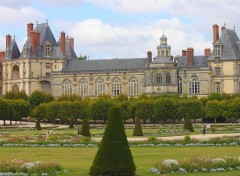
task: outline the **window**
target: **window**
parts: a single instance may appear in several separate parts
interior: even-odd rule
[[[192,94],[199,94],[200,92],[200,85],[198,77],[194,75],[194,76],[191,77],[191,82],[189,82],[189,93]]]
[[[70,81],[71,80],[65,80],[63,84],[63,94],[66,95],[72,95],[72,85]]]
[[[164,51],[162,49],[161,54],[161,56],[164,56]]]
[[[46,77],[49,78],[51,77],[49,72],[46,72]]]
[[[162,84],[162,74],[160,73],[159,72],[156,76],[156,83],[158,84]]]
[[[47,63],[45,64],[46,68],[47,69],[51,69],[51,63]]]
[[[182,78],[180,77],[178,77],[178,94],[182,94],[183,93],[182,90],[183,90],[182,87]]]
[[[220,82],[216,82],[215,85],[215,90],[217,93],[221,93],[221,83]]]
[[[216,65],[217,64],[220,63],[220,57],[215,57],[214,61]]]
[[[19,71],[19,66],[15,65],[14,64],[12,71],[12,79],[15,80],[19,79],[20,78]]]
[[[86,96],[88,96],[88,84],[86,80],[85,79],[81,79],[79,82],[78,89],[79,95],[83,97]]]
[[[51,44],[47,42],[44,46],[45,48],[45,55],[47,56],[51,56]]]
[[[216,67],[215,70],[215,72],[216,76],[220,76],[221,75],[221,71],[220,67]]]
[[[168,55],[168,51],[166,51],[166,57],[168,57],[169,53]]]
[[[221,45],[215,45],[215,55],[221,55]]]
[[[23,57],[26,57],[27,53],[27,48],[24,47],[23,50]]]
[[[240,75],[240,64],[238,64],[238,75]]]
[[[104,93],[105,93],[105,87],[103,79],[99,78],[95,83],[95,95],[98,96]]]
[[[128,85],[129,91],[129,95],[138,95],[138,80],[135,78],[131,78],[129,81]]]
[[[166,76],[166,85],[170,85],[171,81],[171,77],[169,73],[167,73]]]
[[[112,82],[112,95],[115,96],[122,94],[121,93],[121,80],[118,78],[114,78]]]

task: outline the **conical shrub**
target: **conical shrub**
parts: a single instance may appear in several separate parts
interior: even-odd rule
[[[80,135],[87,137],[91,137],[90,131],[90,127],[88,119],[83,119],[82,126],[81,125]]]
[[[133,132],[133,136],[143,136],[143,133],[140,120],[139,118],[136,118],[135,123],[134,131]]]
[[[189,132],[194,132],[193,126],[190,118],[185,118],[184,121],[184,129],[191,131]]]
[[[127,139],[123,124],[122,111],[118,106],[113,106],[110,110],[105,131],[100,145],[92,165],[90,169],[90,176],[134,176],[136,168],[133,159],[131,152],[129,148]]]

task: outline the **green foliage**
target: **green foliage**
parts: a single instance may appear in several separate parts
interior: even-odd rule
[[[58,101],[72,101],[70,102],[77,101],[81,101],[82,99],[80,96],[76,95],[63,95],[57,98]]]
[[[153,102],[152,99],[142,99],[138,101],[136,101],[136,105],[135,116],[137,118],[143,119],[144,123],[147,121],[145,120],[152,119]]]
[[[80,57],[79,55],[78,60],[87,60],[89,56],[85,55],[81,55],[80,53]]]
[[[50,120],[56,120],[54,119],[58,117],[58,113],[60,109],[60,103],[56,101],[52,101],[52,102],[47,103],[46,118]]]
[[[19,91],[21,92],[17,91],[12,91],[5,93],[6,94],[2,97],[5,99],[20,99],[27,100],[28,98],[28,97],[25,91]]]
[[[53,96],[44,92],[39,91],[35,91],[29,96],[28,100],[31,105],[32,109],[33,108],[41,104],[42,103],[47,103],[53,100],[54,99]]]
[[[91,137],[90,131],[90,127],[88,119],[83,119],[82,126],[81,125],[80,135],[87,137]]]
[[[98,176],[102,175],[109,176],[118,176],[122,175],[127,176],[134,176],[136,168],[133,159],[131,152],[129,148],[127,139],[124,128],[121,109],[116,106],[111,108],[104,135],[92,165],[90,169],[90,176]]]
[[[41,130],[41,128],[40,121],[45,118],[46,118],[46,113],[47,105],[44,103],[41,104],[33,109],[32,108],[31,114],[30,112],[31,117],[35,118],[37,120],[36,123],[36,129]]]
[[[189,132],[194,132],[193,126],[191,120],[191,118],[185,118],[184,121],[184,129],[191,131]]]
[[[30,106],[29,102],[26,101],[22,99],[18,99],[20,100],[10,100],[9,102],[12,107],[12,116],[13,118],[11,119],[16,120],[20,120],[21,122],[22,118],[23,117],[27,117],[30,111]]]
[[[135,123],[133,134],[133,136],[143,136],[143,133],[140,120],[139,118],[136,118]]]
[[[214,118],[215,120],[215,124],[216,122],[216,118],[221,116],[222,114],[222,107],[219,101],[217,100],[209,100],[206,104],[206,115],[211,118]]]
[[[5,120],[12,120],[13,110],[13,108],[10,102],[10,100],[0,99],[0,119],[4,121],[4,125],[6,125],[5,122]]]

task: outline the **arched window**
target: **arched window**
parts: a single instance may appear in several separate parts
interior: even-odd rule
[[[137,79],[133,77],[133,78],[130,79],[128,85],[129,91],[129,95],[138,95],[138,80]]]
[[[112,95],[115,96],[122,94],[121,93],[121,80],[118,78],[114,78],[112,81]]]
[[[42,81],[41,84],[43,93],[44,92],[47,92],[45,93],[51,94],[51,83],[48,81]]]
[[[158,84],[162,84],[162,74],[160,73],[159,72],[156,76],[156,83]]]
[[[19,86],[16,84],[14,84],[12,88],[12,91],[15,92],[19,92]]]
[[[168,51],[166,51],[166,57],[168,57],[169,53],[168,55]]]
[[[83,96],[88,96],[88,83],[85,79],[81,79],[79,82],[78,87],[78,91],[80,96],[85,97]]]
[[[171,76],[168,72],[166,75],[166,85],[170,85],[171,83]]]
[[[99,78],[95,83],[95,95],[98,96],[105,93],[105,87],[103,79]]]
[[[191,76],[191,81],[189,83],[189,93],[192,94],[199,94],[200,92],[200,86],[199,79],[196,75],[192,75],[194,76]]]
[[[12,71],[12,79],[14,80],[19,79],[19,67],[16,65],[14,65]]]
[[[182,94],[183,93],[182,90],[183,90],[182,87],[182,78],[178,76],[178,94]]]
[[[63,94],[66,95],[72,95],[72,84],[70,80],[65,80],[63,84]]]
[[[164,56],[164,50],[161,51],[161,56]]]

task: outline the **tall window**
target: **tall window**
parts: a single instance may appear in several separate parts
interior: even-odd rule
[[[138,80],[135,78],[131,78],[129,81],[128,85],[129,91],[129,95],[138,95]]]
[[[220,63],[220,57],[215,57],[214,61],[216,65],[217,64]]]
[[[86,80],[85,79],[81,79],[79,82],[78,87],[78,91],[80,96],[85,97],[83,96],[88,96],[88,84]]]
[[[191,77],[191,82],[189,82],[189,93],[192,94],[199,94],[200,92],[200,87],[199,78],[198,77],[194,75],[194,76]]]
[[[221,55],[221,45],[215,45],[215,55]]]
[[[156,83],[158,84],[162,84],[162,74],[160,73],[159,72],[156,76]]]
[[[72,82],[71,84],[70,80],[65,80],[63,84],[63,94],[66,95],[72,95]]]
[[[182,78],[180,77],[178,77],[178,94],[182,94]]]
[[[168,57],[169,53],[168,55],[168,51],[166,51],[166,57]]]
[[[215,70],[216,76],[220,76],[221,75],[221,71],[220,67],[216,67]]]
[[[12,79],[15,80],[20,78],[19,73],[19,67],[16,65],[14,65],[12,71]]]
[[[95,95],[98,96],[104,93],[105,93],[105,87],[103,79],[99,78],[95,83]]]
[[[45,55],[47,56],[51,56],[51,44],[47,42],[44,46],[45,48],[44,47],[45,51]]]
[[[215,85],[215,89],[217,90],[214,90],[218,93],[221,93],[221,83],[220,82],[216,82]]]
[[[161,56],[164,56],[164,51],[162,49],[161,54]]]
[[[171,81],[171,76],[168,72],[166,75],[166,84],[169,85],[170,85]]]
[[[121,93],[121,80],[118,78],[114,78],[112,82],[112,95],[115,96],[122,94]]]

